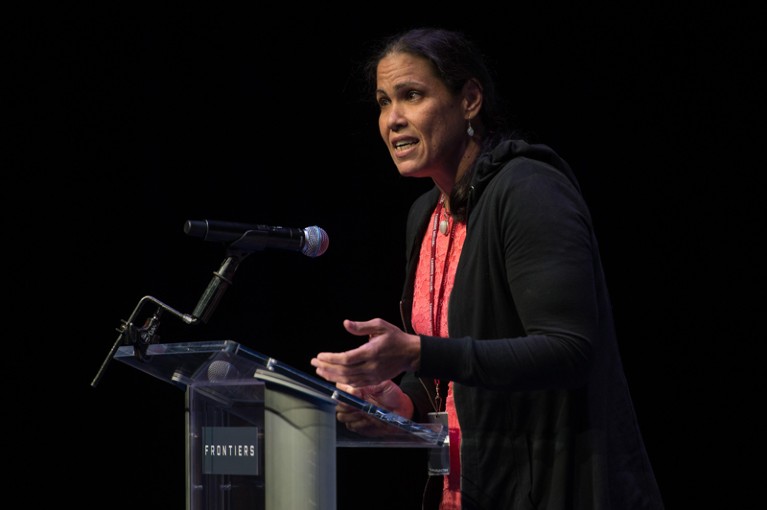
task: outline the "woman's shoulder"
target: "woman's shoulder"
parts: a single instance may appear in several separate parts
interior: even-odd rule
[[[499,178],[507,182],[538,177],[545,180],[552,179],[556,181],[565,180],[579,189],[577,181],[568,163],[550,146],[543,144],[534,144],[518,139],[510,139],[501,142],[490,151],[482,166],[478,171],[480,178],[491,179]]]

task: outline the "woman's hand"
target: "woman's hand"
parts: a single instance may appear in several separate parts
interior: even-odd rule
[[[341,383],[336,384],[338,389],[356,396],[379,407],[395,413],[410,420],[413,414],[413,404],[409,397],[391,379],[378,384],[361,387],[355,387]],[[377,418],[346,404],[340,403],[336,406],[336,419],[349,430],[365,436],[379,436],[395,434],[399,432]]]
[[[373,319],[365,322],[344,321],[344,326],[349,333],[359,336],[368,336],[368,341],[359,347],[340,353],[320,353],[310,361],[319,376],[331,382],[340,383],[357,388],[376,385],[394,377],[407,370],[417,370],[420,364],[420,337],[406,333],[399,328],[381,319]]]

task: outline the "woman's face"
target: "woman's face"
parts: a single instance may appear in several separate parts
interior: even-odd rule
[[[405,53],[394,53],[386,56],[378,63],[376,99],[380,109],[379,120],[379,131],[400,174],[404,176],[438,178],[443,175],[455,178],[458,165],[466,148],[466,132],[467,122],[464,116],[462,96],[452,94],[435,73],[429,60]]]

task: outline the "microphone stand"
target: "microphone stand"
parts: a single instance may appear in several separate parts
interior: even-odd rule
[[[226,257],[218,271],[213,273],[213,277],[207,287],[197,304],[192,315],[195,318],[206,324],[216,307],[217,307],[224,293],[232,283],[233,277],[240,263],[249,253],[237,250],[229,249]]]
[[[145,296],[141,298],[128,319],[121,321],[121,325],[117,330],[119,334],[116,340],[91,383],[91,387],[96,387],[103,375],[109,363],[121,345],[134,345],[134,355],[143,361],[147,361],[146,350],[149,345],[155,343],[162,314],[165,310],[189,325],[207,322],[218,305],[225,292],[232,283],[233,276],[242,261],[250,253],[230,247],[227,250],[227,255],[219,269],[213,273],[213,277],[198,302],[192,314],[182,313],[151,296]],[[142,327],[136,327],[134,322],[146,303],[154,303],[157,307],[151,317],[147,319]]]

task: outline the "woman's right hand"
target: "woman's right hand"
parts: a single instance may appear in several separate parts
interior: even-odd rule
[[[378,384],[360,387],[355,387],[341,383],[335,384],[338,389],[356,396],[375,405],[408,419],[413,416],[413,404],[409,397],[402,391],[398,385],[391,380],[387,380]],[[336,406],[336,419],[350,431],[367,436],[376,436],[389,435],[397,431],[377,418],[346,404],[340,403]]]

